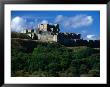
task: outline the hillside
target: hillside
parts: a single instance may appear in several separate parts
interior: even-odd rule
[[[100,76],[100,49],[96,49],[84,46],[76,47],[67,47],[62,45],[58,43],[52,42],[53,43],[45,42],[37,42],[30,40],[12,39],[11,42],[11,74],[13,77],[16,76],[24,76],[31,77],[29,76],[38,77],[72,77],[89,76]]]

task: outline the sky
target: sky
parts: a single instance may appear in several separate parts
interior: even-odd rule
[[[11,11],[11,31],[19,32],[25,29],[35,29],[37,28],[37,24],[57,24],[61,25],[59,26],[60,28],[60,32],[70,32],[79,33],[83,36],[81,38],[88,40],[93,40],[100,39],[100,11]]]

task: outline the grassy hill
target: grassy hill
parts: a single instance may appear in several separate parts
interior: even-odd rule
[[[67,47],[62,45],[58,43],[41,42],[37,42],[30,40],[27,41],[19,39],[12,39],[11,42],[11,75],[14,76],[19,76],[23,77],[27,76],[28,77],[32,76],[41,77],[72,77],[89,76],[100,76],[100,49],[96,49],[87,47],[85,46],[71,47]]]

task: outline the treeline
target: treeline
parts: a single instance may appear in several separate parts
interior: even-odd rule
[[[58,43],[48,43],[29,41],[25,41],[16,39],[12,39],[11,44],[11,75],[14,76],[33,76],[44,77],[71,77],[88,76],[100,76],[100,51],[99,49],[95,49],[87,47],[76,47],[68,48]]]
[[[27,39],[31,39],[31,37],[23,33],[11,32],[11,38],[16,38]]]

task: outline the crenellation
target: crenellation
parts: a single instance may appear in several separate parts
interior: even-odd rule
[[[27,29],[22,31],[21,33],[25,33],[31,37],[31,39],[35,39],[40,41],[47,42],[48,41],[49,42],[54,41],[52,42],[57,42],[68,45],[74,45],[78,46],[79,45],[83,45],[92,44],[92,45],[96,44],[98,47],[100,44],[100,40],[88,40],[90,41],[81,39],[81,34],[80,33],[76,33],[78,34],[71,32],[73,33],[67,32],[60,32],[59,24],[52,24],[54,25],[46,24],[38,24],[36,29]],[[35,38],[36,37],[38,38]]]

